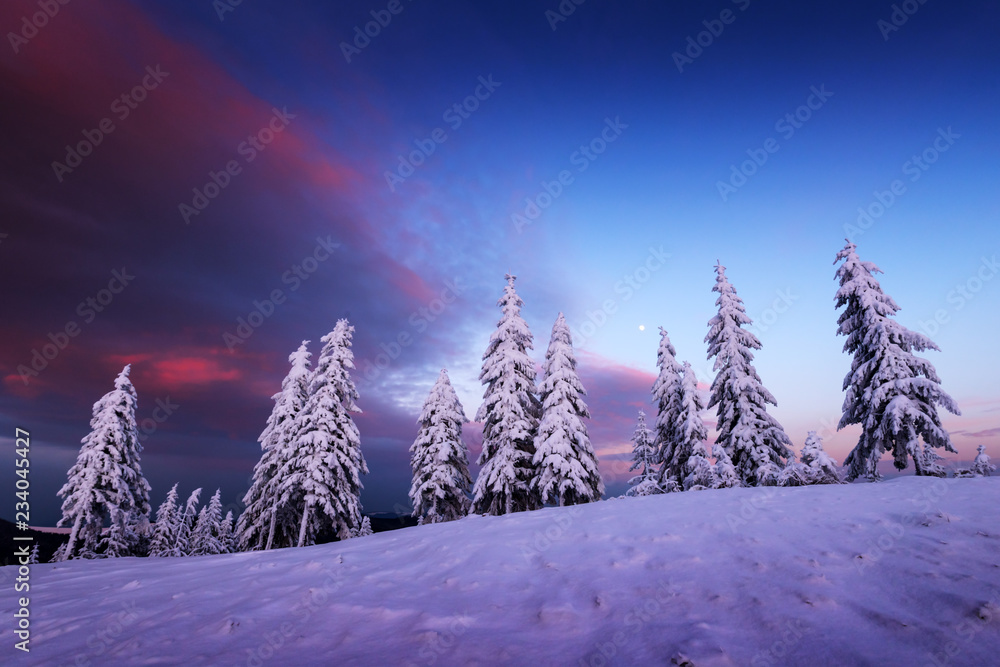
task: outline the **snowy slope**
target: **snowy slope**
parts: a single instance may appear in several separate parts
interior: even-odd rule
[[[0,633],[0,662],[25,664],[344,665],[664,665],[680,652],[695,665],[930,665],[935,664],[1000,665],[1000,478],[946,480],[909,477],[874,484],[776,489],[732,489],[634,498],[499,517],[474,517],[302,549],[183,559],[96,561],[35,566],[31,576],[32,650],[27,660],[15,650],[9,619]],[[0,614],[11,620],[13,567],[0,569],[4,591]]]

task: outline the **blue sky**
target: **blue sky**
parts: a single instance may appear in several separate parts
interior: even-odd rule
[[[893,3],[631,2],[587,1],[551,28],[558,2],[409,3],[347,62],[342,45],[389,3],[244,2],[220,18],[210,2],[182,6],[117,0],[94,7],[67,5],[30,39],[0,51],[0,73],[9,146],[0,162],[4,216],[0,269],[7,293],[2,321],[4,378],[0,408],[8,432],[27,424],[35,433],[39,523],[57,519],[56,492],[86,430],[91,404],[107,391],[123,363],[132,363],[142,419],[166,396],[182,407],[144,438],[144,465],[157,504],[172,485],[216,487],[234,507],[245,489],[271,402],[300,339],[318,340],[342,316],[352,320],[359,367],[404,332],[413,340],[372,382],[363,382],[359,424],[370,469],[363,500],[368,511],[386,511],[406,501],[409,447],[420,403],[442,367],[447,367],[470,417],[479,405],[478,370],[507,270],[516,273],[539,362],[558,311],[578,331],[611,300],[614,312],[579,345],[580,371],[590,392],[591,432],[613,490],[626,475],[612,463],[626,448],[637,408],[648,405],[660,325],[706,384],[711,378],[703,340],[714,306],[712,265],[721,260],[757,326],[759,375],[780,403],[773,411],[795,441],[840,419],[841,383],[850,362],[835,334],[833,257],[850,234],[862,257],[883,267],[882,287],[901,304],[900,322],[931,334],[943,351],[928,354],[965,415],[945,418],[963,460],[981,443],[998,457],[1000,398],[988,332],[997,329],[998,171],[997,7],[987,2],[925,3],[890,32]],[[138,277],[39,374],[24,382],[17,370],[124,264]],[[58,181],[52,165],[157,63],[171,74],[71,172]],[[320,236],[341,244],[244,343],[228,350],[222,338],[312,253]],[[234,158],[242,171],[187,225],[178,209]],[[237,146],[269,124],[276,107],[294,116],[251,163]],[[567,184],[531,224],[517,228],[513,218],[563,173]],[[385,173],[430,140],[435,150],[390,191]],[[14,0],[0,10],[4,31],[17,31],[35,4]],[[865,229],[856,229],[859,208],[871,209],[895,183],[899,194]],[[719,188],[747,159],[768,159],[723,199]],[[826,428],[827,448],[842,460],[857,435]],[[462,290],[432,322],[419,311],[431,308],[450,282]],[[677,68],[690,39],[705,46]],[[935,160],[916,173],[911,158],[925,154]],[[471,106],[456,128],[449,108]],[[807,116],[791,133],[784,118]],[[469,444],[478,453],[476,426],[469,425]]]

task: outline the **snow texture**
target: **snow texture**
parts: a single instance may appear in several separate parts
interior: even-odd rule
[[[1000,478],[947,479],[903,477],[876,484],[827,485],[792,488],[744,488],[632,498],[497,517],[470,516],[457,521],[378,533],[369,537],[305,548],[176,559],[114,559],[37,565],[31,571],[31,655],[15,651],[12,624],[0,628],[0,661],[36,665],[100,664],[267,665],[290,667],[310,665],[668,665],[681,654],[697,667],[859,665],[995,665],[1000,654],[1000,513]],[[18,607],[15,595],[0,598],[0,615],[10,619]],[[0,568],[0,585],[12,588],[17,568]]]

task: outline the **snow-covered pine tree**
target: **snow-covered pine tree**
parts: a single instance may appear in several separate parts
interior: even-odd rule
[[[676,351],[670,341],[667,331],[660,326],[660,340],[657,355],[658,376],[652,388],[653,402],[657,409],[656,423],[654,428],[656,456],[655,462],[658,467],[658,483],[663,492],[681,491],[686,473],[683,468],[673,465],[677,439],[675,432],[679,419],[681,395],[680,391],[682,367],[676,360]]]
[[[416,439],[410,448],[412,479],[409,495],[413,508],[413,516],[423,523],[434,523],[454,520],[467,515],[471,503],[468,496],[472,483],[468,468],[468,450],[462,438],[462,425],[469,421],[451,384],[446,370],[442,369],[424,404],[418,423],[420,427]]]
[[[235,538],[235,521],[232,510],[229,510],[223,520],[220,529],[219,539],[225,553],[233,553],[237,551],[238,545]]]
[[[189,556],[193,555],[192,548],[193,548],[192,537],[196,529],[199,512],[198,505],[200,500],[201,488],[197,488],[191,493],[186,502],[183,511],[179,513],[177,536],[177,547],[181,556]]]
[[[705,401],[697,386],[697,378],[690,364],[685,361],[682,366],[678,419],[674,429],[675,446],[672,466],[685,472],[681,484],[684,490],[712,489],[716,483],[712,466],[708,459],[706,444],[708,433],[700,414],[705,410]]]
[[[743,486],[739,476],[726,450],[719,443],[713,445],[713,455],[716,459],[713,469],[715,484],[714,488],[730,488]]]
[[[221,488],[217,490],[210,499],[209,503],[202,507],[199,512],[197,522],[191,536],[189,553],[194,556],[219,554],[228,552],[221,540],[223,530],[222,521]]]
[[[631,440],[633,444],[632,464],[628,471],[638,470],[639,474],[627,481],[630,486],[625,496],[643,496],[663,493],[657,481],[658,473],[654,463],[656,459],[656,451],[653,432],[647,427],[645,414],[644,410],[639,410],[636,427]]]
[[[28,561],[28,565],[32,565],[39,564],[40,560],[40,556],[39,552],[40,546],[38,543],[35,543],[32,548],[29,557]]]
[[[719,371],[712,385],[712,395],[708,407],[717,407],[719,433],[717,443],[723,445],[743,483],[748,486],[773,485],[791,452],[791,441],[780,424],[767,411],[767,404],[777,405],[776,400],[763,385],[752,363],[754,357],[752,351],[761,349],[761,342],[743,326],[753,322],[746,314],[743,302],[727,279],[724,266],[716,264],[717,279],[713,291],[720,294],[716,302],[718,313],[709,322],[709,332],[705,340],[708,344],[708,359],[715,357],[714,370]]]
[[[808,468],[809,484],[835,484],[844,483],[837,463],[823,450],[821,437],[814,431],[809,431],[801,452],[801,463]]]
[[[261,458],[255,466],[252,483],[243,500],[245,508],[237,523],[236,532],[241,550],[268,549],[273,546],[286,547],[294,545],[298,537],[300,516],[291,507],[278,505],[278,489],[282,483],[278,473],[294,454],[296,433],[298,426],[296,419],[307,401],[310,376],[310,355],[307,339],[288,358],[291,367],[281,386],[281,391],[273,395],[274,407],[258,440],[262,450]]]
[[[527,351],[532,348],[533,336],[519,312],[524,303],[514,289],[515,276],[508,274],[503,296],[498,301],[502,316],[483,356],[483,363],[479,379],[486,386],[483,403],[477,412],[476,421],[483,423],[483,447],[478,462],[482,466],[474,486],[473,513],[497,515],[539,508],[540,502],[531,484],[535,474],[533,458],[535,452],[533,440],[536,433],[542,405],[535,394],[535,367]]]
[[[874,264],[860,259],[856,253],[856,246],[849,241],[837,255],[835,263],[843,262],[835,272],[840,284],[836,297],[836,308],[846,307],[838,319],[838,334],[846,337],[844,351],[853,355],[852,365],[842,387],[846,392],[839,429],[851,424],[861,424],[862,432],[858,442],[845,461],[849,481],[861,476],[878,479],[876,464],[884,452],[892,453],[896,469],[904,470],[910,457],[918,458],[920,439],[932,446],[956,453],[948,434],[942,427],[937,410],[940,406],[956,415],[961,414],[955,401],[940,388],[940,380],[932,364],[912,352],[939,349],[928,337],[909,330],[893,319],[900,307],[884,292],[874,275],[882,271]]]
[[[977,455],[974,460],[972,470],[975,475],[982,476],[990,476],[996,470],[996,466],[992,464],[990,457],[986,454],[984,445],[981,444],[977,446]]]
[[[63,498],[62,513],[58,526],[72,526],[68,542],[58,555],[65,560],[96,551],[104,522],[115,512],[126,514],[134,509],[141,514],[149,514],[149,485],[142,473],[139,455],[141,451],[135,417],[137,400],[135,390],[129,378],[130,365],[126,365],[115,380],[115,389],[103,396],[93,407],[90,433],[82,439],[82,445],[75,464],[68,472],[67,483],[58,491],[58,496]]]
[[[135,510],[130,510],[128,514],[115,508],[111,513],[111,524],[109,528],[103,535],[98,546],[97,552],[101,558],[117,558],[137,555],[135,549],[138,538],[134,530],[135,521],[133,517]]]
[[[178,505],[178,497],[177,484],[175,484],[168,493],[166,498],[157,510],[150,546],[150,557],[175,557],[183,555],[179,547],[178,540],[181,527],[181,515]]]
[[[365,536],[372,535],[374,532],[372,528],[370,518],[367,516],[363,516],[361,526],[357,529],[353,535],[355,537],[361,537]]]
[[[783,487],[805,486],[812,484],[810,468],[803,463],[795,460],[794,452],[792,452],[789,457],[784,467],[779,471],[775,485]]]
[[[292,507],[300,518],[296,546],[304,546],[314,543],[317,533],[330,529],[339,539],[348,539],[362,522],[360,494],[363,487],[359,476],[369,473],[361,448],[360,435],[350,413],[361,413],[355,401],[360,397],[350,376],[350,369],[354,369],[352,346],[353,328],[346,319],[340,319],[330,333],[320,338],[324,345],[309,383],[309,396],[296,421],[298,428],[293,441],[295,445],[294,453],[278,473],[278,505]]]
[[[583,419],[591,417],[583,397],[587,394],[577,374],[570,330],[561,312],[553,326],[543,368],[543,378],[539,390],[542,407],[542,414],[534,441],[535,447],[533,488],[543,503],[553,503],[563,506],[599,501],[605,489],[598,467],[598,462]]]
[[[919,451],[919,453],[914,459],[917,476],[932,476],[942,478],[947,477],[947,472],[940,462],[944,459],[935,451],[924,443]]]

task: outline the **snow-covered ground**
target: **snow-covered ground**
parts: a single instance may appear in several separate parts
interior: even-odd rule
[[[1000,665],[1000,478],[944,480],[908,477],[872,484],[775,489],[729,489],[626,499],[498,517],[472,517],[448,524],[422,526],[309,548],[197,558],[73,562],[32,567],[30,655],[15,652],[10,620],[16,604],[13,592],[3,596],[0,661],[50,665],[163,664],[204,665],[665,665],[682,655],[694,665]],[[11,592],[15,568],[0,568],[3,589]]]

